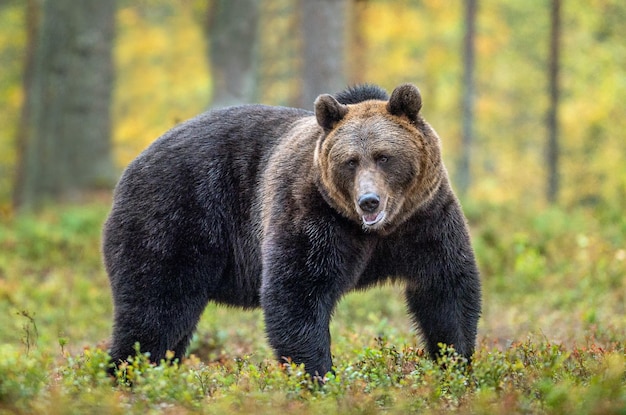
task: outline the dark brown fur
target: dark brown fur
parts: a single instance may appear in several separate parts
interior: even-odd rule
[[[335,306],[344,293],[389,280],[405,284],[408,309],[422,333],[429,353],[436,357],[440,343],[452,345],[468,359],[473,352],[480,307],[480,283],[465,221],[441,160],[439,137],[420,116],[421,96],[413,85],[401,85],[386,102],[386,93],[374,86],[352,88],[334,97],[322,94],[315,103],[315,114],[301,110],[261,106],[242,106],[206,113],[169,131],[129,165],[116,189],[113,207],[104,229],[103,250],[113,294],[116,315],[110,356],[117,363],[132,354],[135,341],[158,362],[169,349],[182,356],[204,308],[209,300],[248,308],[262,306],[268,339],[278,358],[305,364],[308,373],[322,375],[332,369],[328,326]]]

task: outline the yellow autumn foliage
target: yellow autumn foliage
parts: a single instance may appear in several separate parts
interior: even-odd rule
[[[176,124],[201,112],[207,108],[210,96],[210,83],[205,40],[200,26],[193,22],[192,9],[184,4],[175,13],[163,17],[157,21],[142,16],[141,9],[132,7],[121,8],[118,12],[118,29],[115,53],[117,76],[114,103],[114,140],[116,161],[120,167],[126,165],[143,149],[156,138]]]
[[[547,92],[547,67],[549,15],[547,4],[521,1],[480,0],[478,9],[476,43],[476,115],[472,162],[473,181],[470,198],[496,202],[511,201],[525,206],[544,199]],[[622,103],[626,92],[626,25],[626,8],[620,0],[571,0],[563,4],[561,79],[562,92],[559,113],[562,188],[561,201],[566,204],[589,203],[626,204],[626,139],[626,108]],[[153,140],[177,123],[204,111],[210,103],[211,81],[202,23],[208,2],[196,0],[171,3],[159,0],[120,3],[117,16],[117,34],[115,50],[116,80],[113,109],[115,162],[120,170]],[[360,62],[348,72],[358,79],[381,85],[389,90],[401,82],[414,82],[422,91],[424,104],[423,113],[441,135],[447,164],[452,176],[459,156],[461,129],[463,2],[454,1],[369,0],[359,4],[359,20],[348,25],[359,34],[360,50],[348,46],[348,62]],[[266,104],[291,105],[299,94],[299,19],[296,0],[267,0],[261,7],[259,42],[258,101]],[[14,140],[22,97],[21,74],[25,41],[23,7],[16,1],[0,9],[0,201],[9,200],[16,155]]]
[[[7,200],[11,193],[11,189],[16,152],[15,138],[19,117],[19,109],[23,100],[21,75],[22,61],[22,53],[26,40],[26,34],[23,28],[24,9],[16,7],[5,7],[0,9],[0,217],[6,208],[2,200]]]

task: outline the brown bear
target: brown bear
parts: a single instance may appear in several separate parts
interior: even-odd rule
[[[442,342],[469,359],[473,353],[481,304],[480,281],[466,223],[442,161],[439,137],[420,115],[422,100],[416,87],[407,83],[396,88],[390,96],[376,86],[364,85],[317,98],[314,113],[298,109],[252,105],[240,106],[207,112],[168,131],[128,166],[116,188],[112,210],[103,230],[103,253],[112,288],[115,315],[110,355],[116,364],[133,354],[135,341],[158,363],[169,349],[179,358],[184,354],[202,312],[209,301],[249,308],[263,308],[267,336],[277,358],[304,364],[307,372],[321,377],[332,369],[329,324],[335,305],[346,292],[391,280],[405,284],[407,308],[420,330],[429,354],[435,358]]]

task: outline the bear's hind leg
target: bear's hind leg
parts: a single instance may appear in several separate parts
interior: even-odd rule
[[[201,299],[196,298],[192,301],[194,305],[165,301],[160,304],[154,303],[137,307],[137,305],[127,308],[123,307],[116,312],[110,355],[113,362],[117,364],[136,354],[135,344],[139,343],[141,353],[149,352],[150,361],[157,363],[166,358],[167,351],[174,351],[174,357],[179,359],[183,357],[204,308],[208,302],[208,296]]]
[[[110,353],[112,361],[117,364],[135,354],[135,344],[139,343],[141,353],[149,352],[151,362],[158,363],[165,358],[168,350],[174,352],[174,358],[182,359],[199,320],[207,304],[214,296],[212,292],[223,273],[225,266],[225,261],[223,256],[209,267],[205,264],[194,264],[198,267],[172,270],[160,269],[151,269],[140,277],[132,278],[132,282],[113,285],[115,304],[114,325]],[[210,269],[213,275],[207,274]]]

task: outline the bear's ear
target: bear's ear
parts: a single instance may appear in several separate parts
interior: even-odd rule
[[[329,131],[336,126],[336,124],[344,118],[348,111],[348,106],[341,104],[332,96],[328,94],[323,94],[316,99],[314,105],[316,118],[318,123],[325,131]]]
[[[408,118],[411,123],[416,123],[418,119],[418,115],[422,105],[421,95],[417,87],[411,84],[403,84],[394,89],[387,105],[387,110],[393,115],[400,116],[404,116]]]

